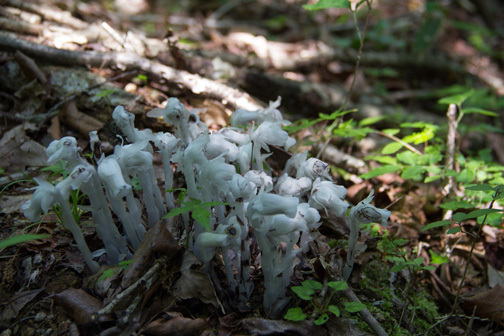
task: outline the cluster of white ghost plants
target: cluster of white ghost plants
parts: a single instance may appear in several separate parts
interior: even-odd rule
[[[250,274],[250,252],[252,244],[257,244],[261,252],[260,260],[265,283],[264,306],[267,311],[274,314],[286,303],[286,291],[293,273],[295,258],[308,249],[308,243],[316,238],[316,230],[321,223],[319,211],[331,212],[337,216],[344,216],[349,206],[344,201],[346,189],[333,183],[326,163],[314,158],[308,158],[306,152],[293,155],[288,161],[282,175],[274,179],[265,159],[271,155],[270,146],[290,147],[296,142],[281,128],[286,122],[279,111],[280,99],[270,103],[269,107],[256,111],[238,110],[233,113],[230,126],[216,132],[210,133],[195,111],[189,111],[175,98],[170,98],[165,108],[150,110],[148,117],[160,117],[173,126],[173,133],[139,130],[134,127],[134,115],[118,105],[113,113],[113,118],[129,144],[116,145],[113,155],[96,157],[97,169],[83,157],[75,139],[69,136],[53,142],[47,148],[48,162],[64,161],[71,174],[55,186],[47,182],[38,180],[39,185],[32,199],[23,206],[26,217],[34,221],[56,203],[61,204],[64,224],[72,233],[90,269],[96,271],[98,266],[84,240],[81,231],[70,214],[68,199],[70,190],[79,188],[89,196],[96,232],[102,239],[111,264],[132,256],[126,245],[125,240],[135,248],[139,245],[147,226],[151,226],[176,206],[173,195],[173,166],[184,175],[188,199],[209,205],[210,222],[200,223],[186,215],[183,218],[190,249],[208,266],[217,249],[221,251],[225,263],[228,286],[243,302],[247,302],[253,290]],[[390,213],[370,205],[372,195],[349,211],[351,230],[347,263],[344,267],[344,276],[347,280],[353,267],[359,223],[386,222]],[[164,175],[163,193],[159,188],[152,162],[152,151],[157,151],[162,158]],[[133,192],[131,180],[138,177],[141,187],[141,192]],[[90,135],[92,150],[100,144],[95,131]],[[120,221],[122,234],[113,223],[112,211]],[[147,215],[147,223],[142,223],[143,213]]]

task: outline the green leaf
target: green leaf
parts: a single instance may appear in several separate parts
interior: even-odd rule
[[[452,219],[456,221],[457,222],[461,222],[465,220],[467,216],[466,214],[461,212],[458,212],[452,215]]]
[[[471,90],[458,94],[443,98],[438,101],[441,104],[451,104],[460,105],[475,92],[472,89]]]
[[[219,201],[215,201],[213,202],[207,202],[200,204],[199,205],[199,206],[204,207],[208,207],[224,205],[229,205],[229,203]]]
[[[419,53],[421,54],[427,51],[429,47],[433,44],[438,31],[441,26],[441,19],[438,17],[430,17],[423,21],[422,26],[418,30],[413,43],[413,51],[415,54]]]
[[[379,116],[375,117],[369,117],[362,119],[359,123],[359,127],[362,127],[371,125],[376,123],[386,118],[386,116]]]
[[[392,142],[384,146],[381,152],[382,154],[387,155],[395,153],[402,148],[403,145],[401,143],[397,142]]]
[[[473,181],[475,177],[475,173],[473,170],[469,169],[463,169],[456,177],[456,181],[458,182],[465,183],[469,183]]]
[[[12,246],[30,241],[41,239],[43,239],[51,237],[50,235],[44,234],[20,234],[22,235],[13,236],[0,241],[0,250]]]
[[[404,169],[404,170],[401,175],[402,178],[407,179],[413,179],[417,178],[422,177],[423,173],[425,172],[425,168],[422,166],[414,166]]]
[[[463,201],[452,201],[441,204],[440,205],[441,208],[448,210],[467,209],[473,208],[476,206],[472,203],[467,201],[461,200]]]
[[[409,151],[404,151],[400,153],[397,154],[396,157],[398,160],[408,165],[413,166],[418,164],[420,157],[419,155],[415,153],[408,150]]]
[[[372,178],[378,176],[388,173],[392,173],[397,171],[401,169],[401,167],[400,166],[390,165],[386,165],[374,169],[369,172],[360,175],[359,177],[366,179]]]
[[[192,214],[192,218],[202,225],[207,231],[210,231],[210,222],[211,212],[207,209],[202,207],[197,207],[193,212]]]
[[[489,226],[497,227],[501,227],[504,216],[504,214],[502,213],[492,213],[487,215],[485,223],[491,225]],[[484,216],[480,217],[478,217],[478,221],[477,219],[478,224],[483,224],[483,222]]]
[[[476,185],[467,187],[465,188],[466,190],[481,191],[494,191],[494,187],[491,186],[487,184],[479,184],[481,185]]]
[[[317,3],[313,4],[303,5],[303,8],[310,11],[314,10],[318,10],[330,8],[350,8],[350,2],[347,0],[319,0]]]
[[[314,324],[318,325],[322,325],[326,323],[329,319],[329,316],[326,314],[322,314],[321,316],[314,321]]]
[[[464,114],[468,114],[473,113],[485,115],[493,117],[497,117],[500,115],[494,112],[478,108],[464,108],[463,111]]]
[[[424,179],[425,184],[426,183],[429,183],[436,180],[440,179],[441,177],[440,175],[437,175],[433,176],[429,176]]]
[[[111,267],[111,268],[104,270],[100,276],[99,276],[98,280],[101,281],[111,277],[114,273],[115,271],[115,267]]]
[[[302,282],[302,286],[312,290],[320,290],[324,287],[323,286],[320,282],[313,280],[306,280]]]
[[[193,210],[194,208],[193,204],[192,206],[185,206],[172,209],[169,213],[168,213],[162,218],[167,218],[177,216],[181,214],[187,213]]]
[[[457,228],[452,228],[448,230],[447,229],[447,234],[452,234],[457,233],[461,231],[461,227],[455,227]]]
[[[350,313],[355,313],[360,311],[366,308],[367,307],[363,304],[359,302],[344,302],[345,310]]]
[[[396,165],[398,164],[397,159],[389,156],[375,155],[370,155],[365,157],[366,160],[373,160],[378,162],[382,164],[392,165]]]
[[[300,298],[307,301],[311,300],[311,295],[315,294],[314,290],[311,289],[303,286],[294,286],[290,288],[292,289],[291,290]]]
[[[476,218],[482,216],[488,215],[489,214],[504,211],[501,209],[479,209],[473,211],[468,214],[467,214],[465,219],[469,219]]]
[[[435,266],[427,265],[428,266],[423,266],[422,269],[430,271],[435,271],[436,269],[436,267]]]
[[[388,135],[393,136],[399,133],[400,131],[400,129],[386,129],[382,130],[382,132]]]
[[[399,264],[397,265],[396,265],[391,268],[391,272],[398,272],[408,267],[407,266],[406,264]]]
[[[292,321],[301,321],[305,319],[306,319],[307,315],[303,313],[302,309],[300,307],[296,307],[294,308],[290,308],[284,316],[284,319]]]
[[[319,114],[319,118],[322,120],[334,120],[347,114],[352,113],[356,111],[356,109],[347,110],[341,111],[343,110],[339,109],[330,114],[320,113]]]
[[[448,257],[437,254],[434,251],[430,250],[429,249],[429,253],[431,257],[431,264],[434,264],[441,265],[449,262],[450,260]]]
[[[405,142],[409,143],[413,142],[415,145],[423,143],[430,140],[434,137],[436,128],[432,125],[426,125],[425,129],[420,132],[416,132],[410,135],[403,138],[402,140]]]
[[[348,286],[347,282],[343,281],[332,281],[327,283],[327,286],[332,288],[337,291],[339,291],[344,290],[348,288]]]
[[[415,258],[413,261],[416,265],[420,265],[426,260],[422,257],[417,257],[419,258]]]
[[[334,305],[329,305],[328,310],[328,311],[332,313],[338,317],[340,316],[340,311],[338,307]]]

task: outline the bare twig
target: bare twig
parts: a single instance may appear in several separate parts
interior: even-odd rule
[[[377,336],[384,336],[388,335],[387,333],[380,324],[369,311],[367,308],[362,309],[359,313],[363,320],[364,320]],[[355,302],[362,303],[350,287],[349,287],[344,291],[345,295],[350,301]]]
[[[17,8],[27,12],[34,13],[39,15],[48,20],[67,25],[73,28],[80,29],[87,27],[87,23],[72,16],[70,12],[56,9],[53,7],[50,8],[46,6],[30,3],[25,2],[27,1],[13,0],[0,0],[0,6],[7,6]]]
[[[344,111],[350,100],[351,95],[357,79],[358,72],[360,65],[364,41],[371,12],[372,6],[372,0],[366,0],[368,6],[368,10],[366,14],[365,22],[362,35],[358,27],[355,11],[353,11],[354,18],[355,24],[359,38],[359,48],[358,52],[356,56],[355,67],[351,85],[348,91],[344,102],[340,109],[342,111]],[[321,150],[317,155],[319,159],[324,152],[332,137],[331,136],[332,134],[329,134],[329,136],[325,142]],[[341,122],[341,118],[337,118],[329,127],[331,131]]]
[[[447,141],[447,145],[445,163],[447,170],[453,170],[454,168],[455,157],[456,137],[456,130],[458,125],[457,118],[457,106],[454,104],[450,104],[447,111],[448,127]],[[448,176],[448,181],[443,190],[443,195],[447,197],[455,186],[455,176]]]
[[[421,152],[414,147],[402,140],[398,138],[393,135],[385,133],[381,131],[377,131],[376,133],[383,136],[395,141],[399,143],[411,151],[419,155],[422,155],[422,152]]]
[[[157,262],[139,279],[130,286],[120,293],[108,304],[93,315],[93,319],[98,322],[99,317],[112,313],[116,306],[120,304],[122,300],[133,293],[136,289],[139,286],[146,283],[149,279],[157,275],[157,273],[161,267],[162,263]]]

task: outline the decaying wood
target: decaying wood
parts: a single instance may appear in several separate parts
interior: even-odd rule
[[[0,7],[10,7],[17,8],[21,10],[39,15],[44,19],[63,24],[76,29],[81,29],[87,26],[87,23],[72,16],[70,12],[60,10],[55,7],[50,7],[29,3],[25,1],[15,0],[0,0]]]
[[[252,70],[241,72],[238,79],[239,84],[248,92],[264,101],[275,100],[278,96],[282,96],[282,104],[295,119],[300,118],[317,118],[320,113],[331,113],[341,107],[345,100],[346,95],[346,91],[341,85],[333,84],[329,85],[313,83],[305,81],[301,82],[288,79],[278,75],[274,75]],[[411,115],[415,120],[441,124],[445,118],[420,109],[409,111],[395,105],[391,105],[386,102],[381,102],[376,104],[361,102],[363,103],[349,104],[348,108],[354,108],[358,109],[354,115],[357,119],[387,115],[394,115],[401,112],[405,115]]]
[[[164,80],[191,91],[195,94],[220,100],[230,105],[234,108],[241,108],[251,110],[256,110],[262,107],[246,93],[223,84],[188,72],[175,69],[129,52],[113,52],[107,53],[63,50],[22,40],[10,33],[0,32],[0,50],[5,50],[10,51],[19,50],[28,55],[42,59],[52,63],[68,65],[80,65],[84,66],[118,68],[124,71],[135,70],[143,71],[150,76],[159,80]]]

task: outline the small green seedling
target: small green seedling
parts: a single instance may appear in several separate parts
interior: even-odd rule
[[[109,268],[104,271],[103,272],[98,279],[100,281],[104,280],[111,277],[118,268],[121,268],[121,270],[126,270],[128,269],[130,264],[134,262],[134,260],[125,260],[118,263],[118,264],[113,266]]]
[[[4,249],[5,248],[23,243],[35,240],[48,238],[52,236],[45,234],[22,234],[20,235],[14,236],[1,240],[0,241],[0,251]]]
[[[172,210],[162,218],[167,218],[176,216],[187,213],[192,212],[191,217],[196,221],[204,227],[208,231],[210,231],[210,223],[211,213],[209,209],[211,206],[228,205],[228,203],[218,201],[214,202],[206,202],[202,203],[201,200],[196,199],[192,199],[186,198],[187,191],[185,188],[169,189],[170,192],[177,191],[182,191],[179,195],[178,200],[179,207]]]
[[[326,300],[315,293],[320,292],[324,287],[320,282],[313,280],[306,280],[302,282],[301,286],[295,286],[291,287],[292,291],[301,299],[306,301],[310,301],[316,314],[313,315],[317,317],[313,322],[317,325],[324,325],[329,319],[329,313],[334,314],[337,318],[341,314],[338,306],[331,304],[331,300],[337,291],[343,291],[348,288],[348,284],[344,281],[332,281],[327,283],[326,286],[332,289],[331,293]],[[296,321],[300,321],[304,320],[308,317],[299,306],[298,307],[290,308],[284,316],[285,320]],[[359,302],[344,302],[344,310],[350,313],[358,312],[367,307]]]

